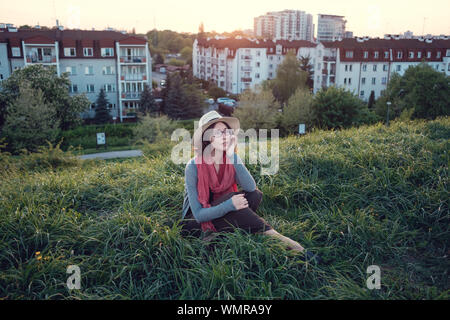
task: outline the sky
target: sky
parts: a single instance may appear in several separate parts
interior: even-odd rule
[[[354,36],[382,36],[387,33],[396,34],[411,30],[415,35],[430,34],[437,35],[450,33],[450,0],[381,0],[373,1],[351,0],[318,0],[310,1],[288,0],[168,0],[134,0],[130,1],[80,0],[51,0],[29,1],[19,0],[11,1],[1,0],[0,5],[0,23],[12,23],[17,26],[28,24],[32,26],[37,24],[50,27],[56,25],[56,19],[66,28],[73,28],[102,30],[108,27],[130,31],[134,28],[139,33],[144,33],[155,28],[159,30],[167,29],[179,32],[197,33],[199,25],[203,22],[205,31],[230,32],[236,30],[253,29],[253,18],[271,11],[281,11],[287,9],[304,11],[313,15],[316,33],[317,31],[317,13],[325,14],[344,15],[347,21],[346,30],[353,31]]]

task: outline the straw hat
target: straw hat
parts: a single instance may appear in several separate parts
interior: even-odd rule
[[[210,111],[202,116],[199,121],[198,127],[195,131],[192,141],[193,145],[198,148],[201,148],[202,142],[202,137],[205,130],[211,125],[218,122],[223,122],[229,124],[230,128],[236,131],[240,129],[240,124],[238,119],[234,117],[224,117],[220,115],[217,111]]]

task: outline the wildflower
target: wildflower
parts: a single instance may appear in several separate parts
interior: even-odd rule
[[[42,252],[38,251],[34,254],[37,256],[41,254],[41,253]]]
[[[42,258],[42,256],[40,255],[36,257],[37,260],[41,260]]]

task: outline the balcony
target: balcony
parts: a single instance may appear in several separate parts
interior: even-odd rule
[[[46,55],[42,56],[38,55],[27,55],[26,58],[26,62],[29,63],[56,63],[56,56],[54,55]]]
[[[135,100],[139,100],[141,96],[141,92],[122,92],[121,97],[123,98],[121,99]]]
[[[124,74],[122,75],[121,76],[121,81],[146,81],[147,79],[147,75],[145,74]]]
[[[240,57],[244,60],[251,60],[252,58],[252,56],[250,55],[243,55]]]
[[[241,78],[241,82],[252,82],[252,78]]]
[[[336,56],[330,56],[332,57],[328,56],[324,56],[323,59],[323,61],[336,61]]]
[[[242,66],[241,69],[241,71],[252,71],[252,67],[250,66]]]
[[[323,69],[322,72],[323,75],[328,75],[328,69]]]
[[[121,57],[120,58],[120,63],[127,63],[131,64],[136,63],[146,63],[146,57],[144,56],[123,56]]]

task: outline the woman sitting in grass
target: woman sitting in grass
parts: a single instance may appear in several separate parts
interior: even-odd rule
[[[232,117],[223,117],[215,111],[210,111],[201,117],[198,129],[194,132],[193,143],[197,147],[196,156],[187,163],[185,171],[185,194],[182,215],[182,235],[190,234],[197,236],[204,235],[204,240],[209,241],[218,232],[232,232],[237,228],[253,233],[260,233],[276,237],[288,245],[288,248],[300,252],[306,252],[306,259],[318,262],[318,257],[307,251],[297,242],[277,232],[262,218],[255,213],[262,199],[262,192],[257,189],[255,181],[235,151],[236,141],[234,131],[239,129],[239,119]],[[244,191],[238,192],[237,183]]]

